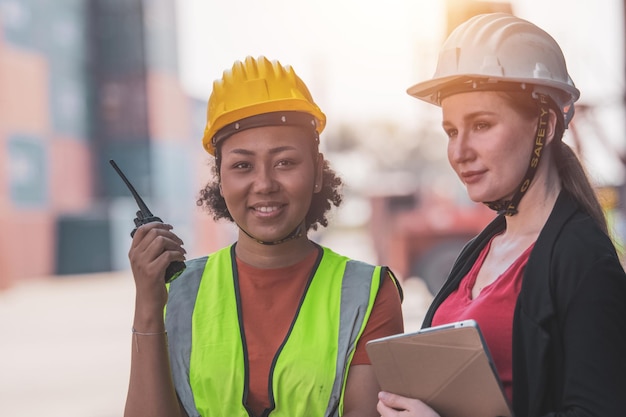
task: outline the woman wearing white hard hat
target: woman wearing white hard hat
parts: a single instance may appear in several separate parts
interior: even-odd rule
[[[434,78],[409,87],[408,94],[442,108],[442,126],[448,138],[447,158],[473,201],[482,202],[500,214],[463,249],[452,268],[448,278],[426,314],[423,328],[471,318],[478,321],[516,417],[563,416],[619,417],[626,414],[626,276],[608,232],[602,209],[576,155],[561,139],[572,117],[579,93],[568,73],[562,51],[551,36],[530,22],[503,12],[472,17],[453,31],[441,49]],[[437,416],[438,412],[419,400],[381,391],[378,410],[382,416]]]

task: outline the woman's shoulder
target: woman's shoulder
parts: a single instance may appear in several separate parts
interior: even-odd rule
[[[592,217],[582,211],[578,211],[565,223],[559,233],[555,238],[555,251],[559,252],[561,251],[573,254],[587,255],[598,254],[613,254],[615,250],[612,240],[600,227]]]
[[[378,266],[378,265],[369,262],[340,252],[333,248],[315,243],[319,249],[321,253],[323,259],[327,261],[332,260],[338,262],[350,263],[356,265],[360,265],[364,267],[374,268]]]
[[[578,288],[581,283],[589,279],[599,282],[610,277],[624,274],[616,249],[611,239],[590,216],[583,212],[577,212],[564,224],[559,233],[555,238],[550,254],[551,260],[550,265],[558,287],[564,287]]]

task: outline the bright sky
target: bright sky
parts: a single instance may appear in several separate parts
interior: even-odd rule
[[[229,2],[210,0],[179,0],[179,9],[181,33],[179,52],[181,56],[181,74],[186,85],[192,91],[208,97],[213,79],[220,77],[223,70],[231,67],[233,62],[248,55],[255,56],[262,55],[292,66],[310,88],[315,99],[329,116],[329,123],[335,118],[343,117],[354,118],[384,115],[410,114],[411,97],[406,97],[405,89],[415,79],[411,62],[420,41],[433,45],[441,38],[442,7],[435,0],[393,0],[386,2],[354,0],[318,0],[314,1],[296,0],[236,0]],[[398,103],[404,99],[404,103],[390,108],[389,103]]]
[[[220,77],[223,70],[231,67],[233,62],[251,56],[263,55],[292,66],[309,86],[315,99],[329,117],[329,128],[337,120],[357,122],[363,120],[381,119],[410,124],[415,122],[415,114],[422,104],[405,93],[407,87],[432,75],[436,62],[437,48],[443,40],[445,25],[445,0],[390,0],[385,2],[356,0],[234,0],[229,2],[213,0],[178,0],[180,70],[183,83],[190,94],[202,99],[208,98],[213,80]],[[572,78],[582,92],[581,101],[601,107],[598,116],[602,124],[602,131],[620,151],[626,147],[624,141],[626,126],[623,110],[619,105],[625,85],[624,45],[620,43],[624,38],[622,0],[599,0],[581,3],[568,0],[512,0],[513,11],[520,17],[529,19],[553,35],[564,51]],[[587,151],[592,174],[602,182],[613,183],[621,179],[623,168],[608,150]],[[582,136],[593,135],[598,131],[581,125]]]

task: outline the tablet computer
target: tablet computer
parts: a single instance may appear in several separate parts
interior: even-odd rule
[[[489,351],[476,320],[467,320],[423,329],[416,332],[400,334],[369,341],[365,346],[381,389],[385,391],[424,401],[443,417],[512,417],[513,414]]]

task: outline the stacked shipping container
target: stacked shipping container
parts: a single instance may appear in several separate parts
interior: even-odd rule
[[[175,7],[173,0],[0,0],[0,168],[0,287],[24,278],[107,271],[128,268],[127,253],[136,205],[122,181],[108,164],[109,159],[115,159],[155,214],[174,225],[183,239],[190,254],[210,251],[225,243],[224,230],[196,208],[194,201],[196,192],[208,178],[207,155],[202,151],[200,140],[205,103],[186,96],[178,79],[176,41]]]

